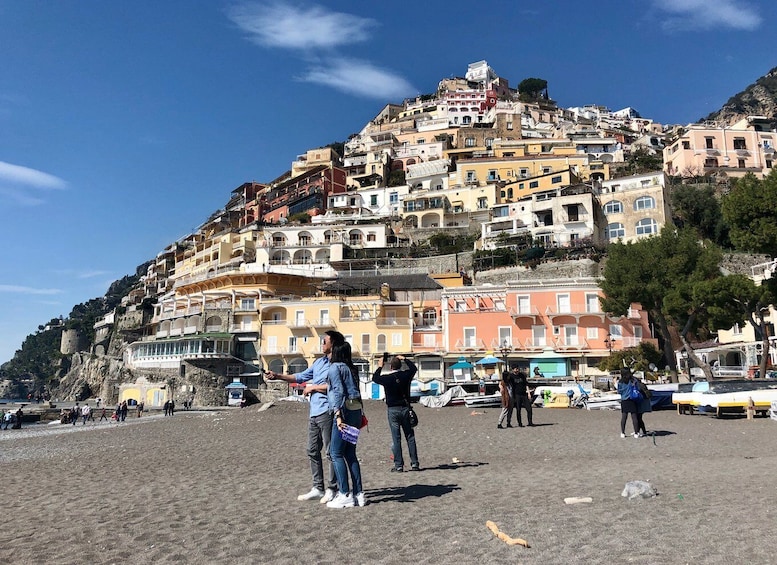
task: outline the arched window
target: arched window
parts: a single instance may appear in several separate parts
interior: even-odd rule
[[[289,373],[292,374],[301,372],[307,369],[308,365],[307,361],[303,358],[294,358],[289,364]]]
[[[621,202],[616,200],[614,200],[605,204],[603,210],[605,214],[612,214],[623,213],[623,206]]]
[[[273,372],[278,373],[284,374],[285,373],[283,361],[282,359],[274,359],[269,362],[268,369]]]
[[[636,211],[650,209],[655,209],[655,198],[648,196],[644,196],[637,199],[634,203],[634,210]]]
[[[606,232],[607,238],[610,240],[615,240],[619,238],[625,237],[625,230],[623,224],[619,223],[611,223],[613,224],[608,224]]]
[[[657,233],[657,224],[654,219],[650,218],[646,218],[639,221],[636,225],[636,235],[649,235]]]

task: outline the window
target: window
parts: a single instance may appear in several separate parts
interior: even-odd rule
[[[370,334],[361,334],[361,342],[360,351],[362,355],[369,355],[371,352]]]
[[[716,158],[706,158],[704,162],[704,167],[716,167],[718,166],[718,162]]]
[[[512,130],[513,128],[513,123],[512,121],[508,121],[507,123],[506,121],[506,129],[508,130]]]
[[[465,138],[465,147],[474,147],[475,145],[475,141],[476,141],[474,137],[469,137]]]
[[[705,147],[708,149],[713,149],[714,147],[714,138],[710,137],[706,137],[708,138],[705,138]]]
[[[765,162],[765,166],[767,169],[771,169],[773,165],[772,164],[772,160],[766,159]]]
[[[570,296],[569,294],[558,294],[557,297],[557,313],[571,313],[571,309]]]
[[[636,211],[650,209],[655,209],[655,201],[653,197],[648,196],[644,196],[637,199],[634,204],[634,210]]]
[[[651,218],[646,218],[639,221],[636,225],[636,235],[648,235],[657,233],[657,225],[655,221]]]
[[[688,141],[682,141],[682,146],[684,150],[689,150],[690,148],[690,142]]]
[[[606,231],[606,235],[609,240],[614,240],[625,237],[625,231],[624,227],[622,223],[613,223],[608,225]]]
[[[498,298],[494,300],[494,306],[495,310],[500,311],[506,311],[506,308],[504,300]]]
[[[562,183],[562,176],[560,175],[556,176],[553,176],[551,179],[552,184]]]
[[[476,181],[476,175],[474,170],[469,170],[467,171],[466,172],[466,182],[470,183]]]
[[[542,167],[542,174],[548,174],[552,172],[552,168],[550,167]]]
[[[621,202],[616,200],[614,200],[605,204],[603,209],[605,214],[614,214],[623,213],[623,206]]]
[[[536,188],[539,186],[539,182],[537,181],[533,181],[529,183],[529,188]]]
[[[463,337],[464,347],[471,348],[476,347],[476,328],[472,327],[464,327],[463,330]]]
[[[542,347],[546,346],[546,339],[545,332],[546,334],[546,329],[544,325],[539,325],[535,326],[532,326],[532,335],[533,345],[536,347]]]
[[[374,232],[368,232],[367,237],[367,241],[370,242],[376,242],[376,233]]]
[[[293,352],[297,352],[297,337],[295,336],[290,336],[288,339],[288,352],[293,353]]]
[[[392,346],[395,348],[401,347],[403,345],[402,340],[402,333],[392,333]]]
[[[735,150],[746,150],[747,148],[746,143],[746,139],[742,138],[735,137],[733,141],[733,146]]]
[[[477,201],[477,208],[482,210],[483,209],[488,209],[488,198],[486,197],[479,197]]]
[[[622,327],[619,325],[610,325],[609,330],[610,335],[611,339],[616,340],[622,340],[623,336]]]
[[[738,168],[744,168],[746,167],[745,163],[745,159],[738,159]]]
[[[455,305],[455,311],[458,312],[465,312],[466,310],[466,302],[462,300],[456,300]]]
[[[512,347],[512,337],[511,326],[505,327],[498,327],[498,347]]]
[[[586,312],[593,313],[598,313],[600,310],[600,304],[598,295],[594,293],[587,293],[586,296]]]
[[[520,168],[519,172],[519,176],[522,178],[527,178],[529,175],[529,169],[527,168]]]
[[[490,181],[495,181],[499,178],[497,170],[493,169],[489,170],[488,171],[487,176],[487,180]]]
[[[485,144],[486,148],[491,149],[493,144],[494,139],[492,138],[486,138],[485,140]]]
[[[577,326],[563,326],[563,341],[564,345],[571,346],[578,346],[578,341]]]
[[[415,142],[418,144],[423,144],[425,143],[425,139],[424,138],[420,138]]]
[[[598,328],[594,327],[590,327],[586,328],[586,339],[590,340],[594,340],[598,339]]]
[[[370,195],[370,206],[372,207],[376,207],[378,204],[378,196],[376,195]]]
[[[762,145],[764,149],[772,149],[772,140],[769,138],[763,138],[762,141]]]
[[[739,324],[737,323],[733,326],[732,331],[733,335],[740,335],[742,334],[742,330]]]
[[[569,205],[567,209],[568,221],[575,222],[579,221],[579,207],[576,203],[575,204]]]
[[[518,296],[518,312],[521,314],[531,314],[530,296]]]
[[[423,313],[423,322],[424,326],[432,326],[436,325],[437,317],[436,310],[432,309],[426,309]]]
[[[251,298],[242,298],[240,304],[240,309],[243,310],[254,310],[255,308],[255,299]]]
[[[398,202],[398,193],[396,192],[391,192],[389,196],[389,203],[395,206]]]
[[[322,325],[327,324],[329,323],[330,319],[329,314],[329,310],[327,309],[321,309],[319,313],[319,320]]]

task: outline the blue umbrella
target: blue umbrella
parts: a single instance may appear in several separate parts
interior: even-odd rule
[[[451,365],[450,369],[469,369],[474,368],[472,364],[466,361],[465,357],[461,356],[460,356],[457,363]]]
[[[476,365],[495,365],[504,361],[492,355],[487,355],[487,356],[475,362]]]

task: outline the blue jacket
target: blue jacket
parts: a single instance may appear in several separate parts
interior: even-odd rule
[[[327,380],[328,386],[327,399],[330,412],[335,412],[342,409],[347,399],[360,399],[361,395],[354,375],[352,375],[351,369],[344,363],[341,362],[331,363],[328,371]]]

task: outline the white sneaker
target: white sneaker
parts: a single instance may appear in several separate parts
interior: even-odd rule
[[[339,493],[330,501],[325,504],[329,508],[345,508],[354,507],[354,501],[353,497],[349,494]]]
[[[366,505],[366,501],[365,497],[364,492],[361,492],[354,495],[356,506],[362,507]]]
[[[634,438],[638,438],[641,436],[637,433],[634,433],[632,434]]]
[[[625,433],[621,433],[620,436],[622,438],[626,438],[626,434]]]
[[[319,499],[324,496],[324,492],[319,489],[314,487],[307,493],[297,496],[297,500],[301,501],[305,501],[310,500]]]
[[[332,489],[327,488],[324,494],[321,498],[319,502],[323,504],[328,502],[332,500],[335,496],[336,495],[336,491]]]

